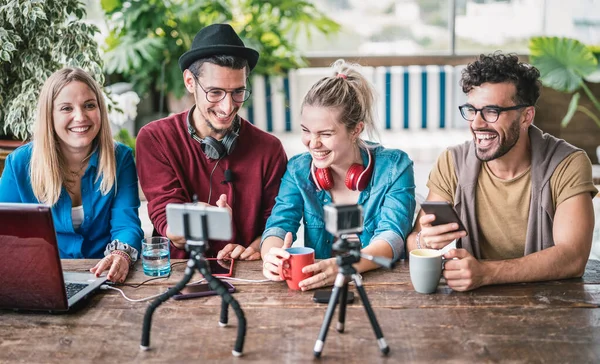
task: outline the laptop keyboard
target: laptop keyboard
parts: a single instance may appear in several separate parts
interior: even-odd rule
[[[67,296],[68,300],[69,299],[76,294],[88,286],[87,284],[73,283],[66,283],[65,285]]]

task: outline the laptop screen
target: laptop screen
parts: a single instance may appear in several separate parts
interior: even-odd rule
[[[56,237],[50,208],[44,205],[0,203],[0,246],[2,250],[2,264],[0,264],[0,308],[43,310],[66,310],[68,307]]]

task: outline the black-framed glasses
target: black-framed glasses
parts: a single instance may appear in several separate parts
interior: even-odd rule
[[[463,118],[471,123],[475,118],[478,112],[480,112],[484,121],[488,123],[493,123],[497,121],[501,113],[506,111],[515,110],[530,106],[531,105],[525,104],[521,104],[510,107],[485,106],[479,109],[469,104],[465,104],[458,107]]]
[[[250,90],[245,88],[235,89],[237,90],[228,91],[224,89],[218,88],[212,88],[208,90],[204,89],[204,88],[194,74],[195,81],[205,94],[208,102],[215,103],[222,101],[228,93],[230,93],[234,102],[241,103],[245,102],[249,98],[251,94]]]

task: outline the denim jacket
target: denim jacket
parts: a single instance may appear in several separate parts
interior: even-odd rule
[[[72,222],[72,202],[67,190],[63,185],[58,202],[51,208],[58,241],[59,254],[62,259],[103,258],[105,249],[111,241],[116,240],[130,245],[141,252],[141,240],[143,236],[138,211],[140,204],[136,171],[131,148],[115,142],[116,174],[115,186],[104,196],[99,190],[101,179],[96,178],[99,156],[97,149],[91,156],[81,182],[82,202],[85,218],[80,227],[75,229]],[[0,202],[27,203],[39,203],[33,192],[29,174],[29,168],[32,151],[32,142],[18,148],[8,156],[0,182]]]
[[[393,250],[393,260],[404,258],[405,240],[410,232],[415,208],[415,192],[413,163],[404,151],[393,149],[387,149],[382,146],[369,143],[374,165],[373,174],[367,187],[359,195],[358,204],[362,205],[364,218],[363,232],[358,235],[363,248],[376,240],[384,240],[389,243]],[[327,191],[318,191],[310,175],[310,169],[312,158],[308,152],[290,158],[276,199],[276,203],[268,220],[261,241],[272,235],[284,239],[286,232],[292,232],[294,241],[300,224],[300,220],[304,218],[304,246],[315,248],[315,258],[320,259],[332,257],[331,248],[335,238],[325,230],[324,213],[324,206],[332,202],[331,194]],[[369,161],[366,150],[360,150],[364,166]]]

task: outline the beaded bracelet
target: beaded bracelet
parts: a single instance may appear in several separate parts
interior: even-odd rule
[[[420,239],[421,231],[419,231],[416,236],[416,244],[418,249],[422,249],[422,248],[420,244]]]
[[[124,257],[127,261],[130,267],[131,266],[133,265],[131,257],[126,252],[119,250],[113,250],[112,252],[111,250],[111,255],[118,255]]]

